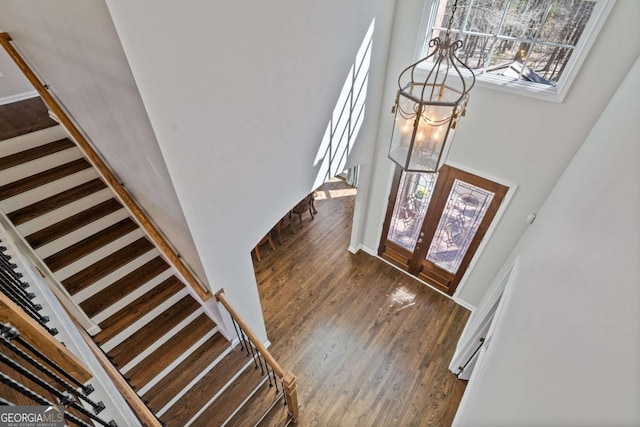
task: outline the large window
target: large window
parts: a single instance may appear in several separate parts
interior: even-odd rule
[[[463,40],[464,46],[457,54],[474,72],[480,81],[495,83],[525,92],[537,93],[548,99],[562,100],[570,82],[613,3],[611,0],[458,0],[458,7],[452,25],[452,33],[455,38]],[[421,58],[428,54],[428,40],[445,34],[450,18],[454,0],[433,0],[427,21],[427,30],[422,41]]]

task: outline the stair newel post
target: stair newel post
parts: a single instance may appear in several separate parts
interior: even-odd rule
[[[293,423],[297,421],[299,413],[297,394],[297,377],[290,372],[287,372],[283,379],[283,385],[285,397],[289,415]]]

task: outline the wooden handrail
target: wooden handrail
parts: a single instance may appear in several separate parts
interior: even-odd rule
[[[92,339],[73,317],[71,318],[82,337],[113,383],[133,411],[140,422],[145,427],[163,427],[160,422],[151,411],[143,402],[104,353],[102,350],[100,350]]]
[[[289,414],[294,423],[297,421],[299,412],[297,393],[297,377],[289,371],[285,371],[261,342],[252,330],[235,309],[231,306],[224,293],[224,290],[219,290],[215,295],[216,300],[222,304],[266,362],[272,369],[277,377],[282,381],[286,398]]]
[[[22,337],[36,348],[37,348],[59,367],[71,375],[84,385],[93,376],[90,372],[79,359],[43,328],[32,318],[25,313],[21,308],[2,293],[0,293],[0,322],[10,324],[17,329]]]
[[[0,36],[0,43],[36,90],[50,111],[55,115],[70,134],[89,161],[93,165],[122,202],[130,211],[138,222],[169,262],[174,266],[204,302],[211,298],[211,293],[198,280],[171,247],[165,238],[142,209],[137,204],[75,125],[20,55],[11,43],[11,36],[4,31]]]

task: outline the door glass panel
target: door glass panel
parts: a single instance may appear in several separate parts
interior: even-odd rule
[[[441,268],[451,273],[456,273],[485,214],[493,198],[494,193],[460,180],[455,179],[448,199],[426,257],[427,260],[432,262]]]
[[[409,172],[402,173],[402,175],[392,216],[387,239],[397,244],[410,251],[414,249],[433,190],[437,174]]]

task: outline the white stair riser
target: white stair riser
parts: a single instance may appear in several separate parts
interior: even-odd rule
[[[202,337],[193,345],[184,352],[168,366],[140,389],[138,391],[139,395],[143,395],[146,393],[178,366],[199,348],[207,341],[214,336],[218,332],[218,328],[216,326]]]
[[[164,301],[147,314],[131,324],[125,329],[102,345],[103,350],[107,352],[116,347],[159,315],[174,305],[187,295],[188,293],[185,288]]]
[[[62,281],[103,259],[142,237],[144,234],[141,229],[136,229],[131,232],[87,255],[57,271],[54,274],[58,280]]]
[[[43,259],[56,253],[61,251],[66,248],[111,226],[128,217],[129,217],[128,212],[124,209],[119,209],[119,210],[98,219],[78,229],[66,234],[55,240],[42,246],[35,251]]]
[[[117,302],[111,305],[90,319],[93,323],[99,324],[115,314],[152,289],[175,274],[169,267],[167,269]],[[136,259],[122,268],[123,271],[118,270],[118,276],[123,277],[127,274],[146,263],[150,261],[158,255],[157,251],[153,250]],[[118,279],[108,281],[100,281],[93,285],[88,289],[83,289],[81,292],[87,291],[87,296],[78,294],[74,296],[74,300],[79,301],[83,301],[99,292],[107,287]],[[81,300],[76,298],[76,296],[81,297],[85,297]],[[135,263],[134,267],[129,265]]]
[[[27,236],[41,230],[62,220],[114,197],[109,189],[106,188],[75,201],[67,204],[61,207],[24,223],[17,227],[23,236]]]
[[[5,140],[0,145],[0,157],[4,157],[49,143],[58,140],[68,137],[62,126],[56,126]]]
[[[98,177],[97,173],[93,169],[89,168],[78,172],[19,194],[1,201],[0,202],[0,210],[6,213],[10,213],[14,211],[30,205],[67,190],[82,184]]]
[[[229,347],[193,380],[180,392],[155,414],[159,417],[163,415],[168,410],[185,394],[226,356],[231,352],[232,348]],[[247,368],[253,364],[253,360],[250,360],[206,403],[203,406],[184,426],[187,426],[199,417],[219,396],[223,394],[226,390]]]
[[[81,153],[75,146],[37,159],[26,162],[4,170],[0,171],[0,183],[11,183],[62,165],[78,159],[83,158]]]
[[[125,374],[152,353],[182,330],[199,316],[203,313],[203,309],[199,308],[159,339],[119,370],[121,373]]]

